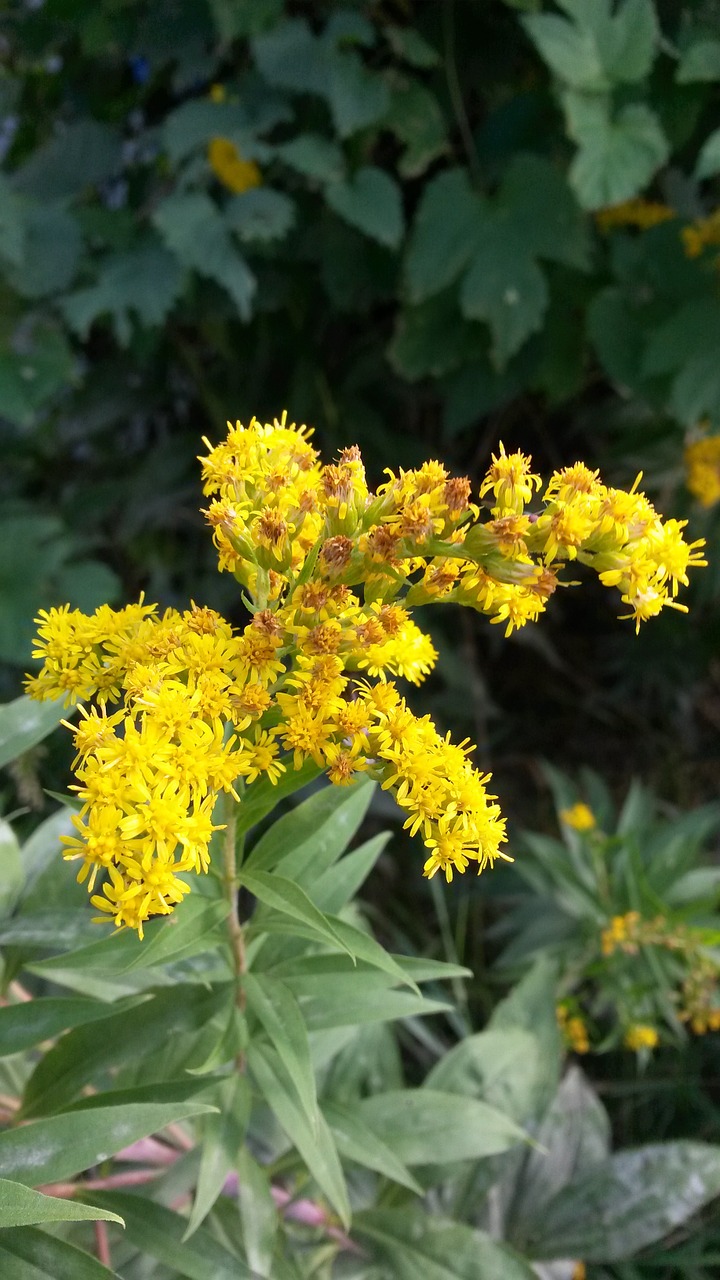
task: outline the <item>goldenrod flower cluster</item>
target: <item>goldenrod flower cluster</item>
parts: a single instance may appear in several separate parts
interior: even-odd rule
[[[220,136],[211,140],[208,146],[207,158],[210,169],[222,184],[233,193],[240,194],[262,185],[262,173],[255,161],[243,158],[232,140]]]
[[[708,508],[716,504],[720,499],[720,435],[701,437],[690,441],[686,446],[684,456],[686,471],[686,485],[691,494],[697,499],[701,506]]]
[[[226,439],[202,458],[206,512],[222,570],[235,575],[252,619],[239,634],[211,609],[159,612],[144,602],[116,612],[104,606],[90,618],[66,608],[41,613],[35,655],[44,665],[27,687],[33,697],[97,702],[74,728],[81,811],[65,856],[83,860],[79,877],[100,890],[92,900],[118,924],[139,928],[152,915],[169,913],[187,890],[184,872],[206,870],[217,793],[238,796],[239,781],[270,780],[311,760],[338,785],[366,772],[394,793],[411,834],[419,834],[427,849],[424,874],[463,872],[472,861],[481,870],[503,856],[504,822],[485,777],[470,765],[468,743],[455,744],[410,710],[391,677],[419,684],[436,664],[435,648],[410,615],[413,605],[453,602],[472,606],[511,632],[542,613],[567,561],[594,567],[603,582],[618,587],[637,624],[668,606],[682,608],[673,598],[690,565],[703,563],[696,544],[686,545],[679,521],[663,522],[643,494],[608,488],[580,462],[553,474],[534,510],[529,508],[543,486],[525,455],[499,450],[477,495],[489,510],[482,520],[468,480],[453,478],[438,461],[395,474],[370,493],[358,448],[346,448],[334,464],[322,465],[306,428],[288,424],[285,415],[271,424],[230,425]]]
[[[700,257],[706,247],[720,245],[720,209],[717,209],[707,217],[698,219],[691,225],[683,229],[681,233],[686,256],[690,258]]]
[[[656,1028],[649,1024],[633,1023],[626,1028],[623,1041],[626,1048],[634,1051],[651,1050],[659,1044],[659,1034]]]
[[[603,232],[607,232],[617,227],[629,226],[644,230],[677,217],[675,210],[663,203],[651,201],[638,197],[601,210],[595,215],[598,228]]]
[[[587,1026],[583,1017],[578,1013],[573,1013],[567,1003],[561,1003],[557,1006],[556,1013],[557,1019],[564,1043],[571,1050],[581,1055],[587,1054],[591,1048]]]

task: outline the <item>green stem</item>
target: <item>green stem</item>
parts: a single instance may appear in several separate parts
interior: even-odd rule
[[[245,1007],[245,992],[242,978],[246,971],[246,959],[244,929],[240,922],[238,907],[238,848],[237,825],[237,805],[231,797],[227,797],[225,805],[224,866],[223,882],[228,906],[227,924],[236,982],[236,1005],[242,1013]]]

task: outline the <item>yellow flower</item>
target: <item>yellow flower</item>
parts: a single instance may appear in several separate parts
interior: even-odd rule
[[[701,506],[708,508],[716,504],[720,499],[720,435],[699,438],[689,442],[685,449],[686,485],[691,494],[697,499]]]
[[[262,174],[255,161],[243,159],[235,144],[228,138],[216,137],[208,145],[208,162],[212,171],[221,183],[235,194],[241,194],[262,184]]]
[[[560,812],[560,817],[563,823],[571,828],[580,832],[591,830],[596,827],[596,820],[592,811],[588,805],[582,802],[576,802],[573,806]]]
[[[598,228],[605,233],[616,227],[633,226],[644,230],[677,217],[676,211],[664,204],[646,200],[641,196],[598,211],[595,216]]]
[[[654,1049],[659,1043],[659,1035],[657,1029],[651,1025],[639,1023],[629,1025],[626,1029],[624,1037],[624,1045],[629,1049],[637,1052],[645,1049],[650,1050]]]

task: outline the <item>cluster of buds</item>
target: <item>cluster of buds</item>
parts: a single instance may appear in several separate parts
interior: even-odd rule
[[[215,612],[195,606],[183,614],[140,604],[116,612],[104,606],[92,618],[66,608],[41,613],[35,655],[44,665],[27,683],[30,696],[88,702],[75,732],[80,813],[65,856],[80,859],[95,905],[117,922],[141,930],[145,919],[170,912],[189,887],[182,874],[207,870],[216,797],[223,791],[239,800],[242,783],[278,777],[311,761],[337,785],[367,773],[392,792],[405,815],[405,826],[426,845],[425,874],[462,872],[473,862],[479,871],[504,855],[505,823],[484,776],[471,765],[469,743],[455,744],[410,710],[392,677],[418,684],[432,670],[438,654],[409,612],[416,605],[457,602],[480,611],[510,632],[543,612],[567,564],[584,563],[620,592],[636,624],[677,603],[675,595],[690,565],[703,564],[698,543],[686,544],[678,521],[663,522],[642,493],[609,488],[581,462],[554,473],[545,487],[526,456],[499,449],[474,501],[470,481],[451,477],[438,461],[394,475],[370,493],[358,448],[346,448],[335,463],[323,466],[306,430],[283,418],[271,424],[230,425],[226,439],[202,458],[206,512],[222,570],[236,576],[252,619],[239,634]]]

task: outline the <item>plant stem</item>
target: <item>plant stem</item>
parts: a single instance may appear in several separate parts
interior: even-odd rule
[[[244,931],[239,919],[238,905],[236,804],[228,796],[225,807],[224,870],[223,880],[228,906],[227,923],[236,981],[236,1005],[240,1011],[244,1011],[245,1003],[245,994],[242,978],[246,970],[246,961]]]

